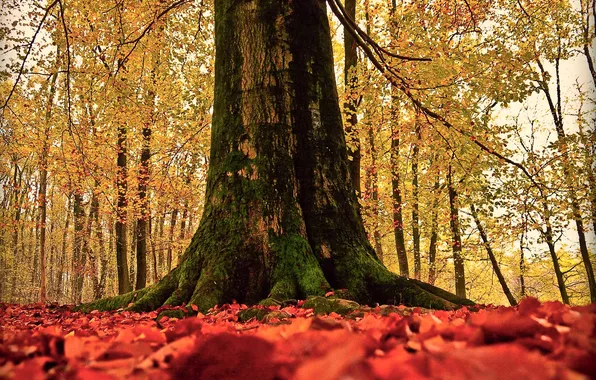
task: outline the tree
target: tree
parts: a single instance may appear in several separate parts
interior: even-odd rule
[[[199,226],[179,265],[158,283],[142,290],[89,304],[85,308],[118,308],[134,301],[133,310],[153,309],[161,305],[194,304],[205,310],[217,304],[234,300],[252,304],[266,297],[273,301],[323,294],[332,288],[344,289],[351,298],[361,302],[399,303],[447,308],[472,302],[427,284],[398,276],[390,272],[381,264],[367,239],[350,181],[347,153],[334,77],[329,27],[324,3],[316,0],[296,2],[256,1],[239,3],[231,0],[216,0],[215,5],[216,59],[211,154],[203,216]]]

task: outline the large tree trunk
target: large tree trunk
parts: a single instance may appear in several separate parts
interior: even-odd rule
[[[367,239],[350,179],[348,158],[334,78],[331,43],[325,3],[318,0],[303,0],[299,2],[215,0],[216,35],[215,92],[210,165],[202,220],[179,265],[157,284],[142,290],[89,305],[85,309],[122,307],[137,298],[132,310],[153,309],[163,304],[197,304],[201,310],[233,300],[252,304],[266,297],[277,300],[323,294],[331,288],[347,289],[351,297],[360,302],[400,303],[445,308],[471,302],[425,283],[400,277],[390,272],[381,264]]]

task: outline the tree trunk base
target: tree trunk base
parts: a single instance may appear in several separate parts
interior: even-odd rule
[[[197,305],[200,311],[206,312],[215,305],[236,301],[250,304],[277,305],[288,299],[305,299],[312,296],[321,296],[332,289],[324,277],[320,277],[322,271],[317,261],[311,264],[312,268],[304,268],[304,265],[289,266],[284,265],[288,270],[274,282],[264,280],[257,289],[245,290],[245,294],[262,294],[260,298],[237,299],[231,296],[230,288],[234,287],[233,280],[211,274],[214,270],[202,270],[199,259],[191,257],[183,262],[159,282],[143,289],[81,305],[76,309],[86,312],[97,310],[103,311],[121,309],[140,312],[151,311],[163,306]],[[472,306],[476,303],[419,280],[405,278],[389,271],[380,263],[372,259],[358,265],[350,265],[352,275],[345,277],[352,281],[342,281],[342,285],[348,285],[347,288],[337,289],[336,294],[342,298],[373,306],[377,304],[416,306],[432,309],[452,310],[464,306]],[[342,277],[347,272],[343,270]],[[273,285],[266,286],[267,282]]]

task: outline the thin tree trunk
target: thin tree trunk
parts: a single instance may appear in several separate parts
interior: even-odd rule
[[[150,213],[148,222],[149,224],[148,229],[150,234],[149,239],[151,246],[152,257],[153,269],[153,282],[156,283],[159,279],[158,262],[156,249],[155,238],[155,233],[153,225],[153,218]]]
[[[524,241],[525,231],[522,231],[522,234],[521,234],[519,243],[520,247],[519,276],[520,286],[520,298],[524,298],[526,296],[525,275],[525,262]]]
[[[159,277],[161,277],[161,272],[166,264],[165,245],[164,237],[165,223],[165,208],[160,214],[159,218],[158,227],[159,250],[158,259],[158,264],[160,272],[159,273]]]
[[[430,284],[434,284],[436,279],[436,258],[438,234],[438,219],[440,192],[440,174],[438,171],[433,188],[433,195],[431,219],[431,230],[428,253],[429,268],[428,281]]]
[[[553,267],[557,281],[558,286],[561,296],[562,300],[565,304],[569,304],[569,299],[566,288],[562,271],[560,265],[558,257],[556,253],[555,243],[554,239],[552,226],[550,220],[550,211],[544,197],[543,196],[542,201],[546,230],[541,231],[546,241],[553,264]]]
[[[344,79],[346,95],[346,100],[344,104],[344,108],[346,124],[345,126],[346,142],[348,149],[348,154],[350,175],[352,186],[358,197],[360,197],[361,191],[361,178],[360,174],[361,158],[360,142],[356,126],[358,122],[357,111],[357,95],[355,89],[357,85],[357,77],[356,73],[357,59],[357,45],[353,36],[349,33],[344,33],[344,57],[345,61],[344,72]],[[345,7],[347,14],[352,20],[356,20],[356,0],[345,0]]]
[[[64,294],[65,295],[63,282],[64,278],[64,274],[65,266],[67,255],[68,233],[70,225],[70,215],[72,196],[68,194],[68,201],[67,206],[65,212],[65,219],[62,237],[61,246],[61,251],[58,268],[57,275],[57,296],[59,300]]]
[[[82,290],[85,267],[84,249],[85,232],[85,211],[83,205],[83,196],[80,192],[80,190],[76,190],[74,195],[73,212],[74,219],[73,223],[74,227],[74,232],[73,255],[72,270],[73,274],[72,279],[72,296],[73,294],[72,302],[76,304],[80,304],[82,297]]]
[[[126,127],[122,125],[118,127],[117,151],[118,149],[117,163],[118,171],[116,181],[116,185],[118,194],[116,216],[115,226],[116,232],[116,253],[118,277],[118,285],[119,295],[132,291],[132,286],[129,275],[128,265],[127,224],[127,154],[126,148],[127,140],[126,133],[127,135]]]
[[[22,211],[22,206],[26,193],[22,188],[22,179],[23,175],[22,170],[20,172],[17,164],[15,162],[15,166],[13,178],[13,184],[16,189],[14,195],[14,204],[11,206],[14,207],[14,216],[13,218],[14,224],[12,232],[12,248],[13,252],[12,277],[12,282],[10,292],[10,298],[14,303],[18,271],[18,262],[23,260],[19,256],[19,228]]]
[[[140,214],[136,224],[136,258],[137,260],[136,289],[141,289],[146,286],[147,274],[147,241],[148,229],[149,207],[149,200],[147,195],[147,191],[150,172],[149,166],[150,154],[151,125],[147,122],[143,128],[142,132],[143,138],[143,148],[141,152],[140,167],[138,177],[138,196],[139,200]]]
[[[555,59],[556,99],[556,103],[552,96],[546,81],[540,82],[540,87],[545,95],[547,100],[557,135],[558,143],[557,148],[563,157],[562,166],[567,188],[567,192],[571,202],[571,207],[573,218],[575,222],[580,248],[580,252],[586,273],[590,292],[591,302],[596,302],[596,280],[591,262],[586,240],[582,217],[579,203],[575,188],[575,181],[572,175],[569,159],[566,134],[564,130],[560,78],[560,69],[559,71],[561,48],[561,42],[559,39],[558,55]],[[536,60],[543,76],[546,72],[540,60]]]
[[[403,227],[402,204],[402,198],[400,184],[399,159],[400,161],[400,144],[399,131],[397,125],[397,113],[394,108],[398,106],[398,101],[394,97],[393,104],[394,109],[392,113],[393,119],[391,122],[392,127],[391,146],[391,173],[393,221],[393,229],[395,240],[396,250],[399,266],[400,274],[405,277],[409,277],[409,271],[407,253],[406,253]]]
[[[182,242],[186,237],[185,232],[186,234],[186,226],[188,218],[188,211],[189,203],[186,199],[183,208],[183,210],[181,219],[180,224],[179,238]]]
[[[168,241],[167,260],[167,268],[168,272],[171,271],[172,267],[172,262],[173,258],[172,255],[174,239],[174,233],[178,215],[178,209],[176,208],[172,211],[171,215],[169,235]]]
[[[492,265],[493,269],[506,296],[511,306],[517,305],[517,301],[515,299],[512,294],[500,269],[499,264],[495,256],[487,236],[486,232],[483,227],[481,223],[476,210],[474,204],[470,204],[470,209],[474,220],[486,250]]]
[[[414,265],[414,277],[419,280],[421,276],[421,264],[420,241],[419,210],[419,199],[418,176],[418,166],[419,144],[421,141],[421,131],[420,122],[416,119],[416,124],[415,131],[417,139],[412,148],[412,199],[413,202],[412,207],[412,235],[413,243]]]
[[[40,174],[40,183],[38,197],[39,221],[39,233],[40,239],[39,243],[40,255],[40,286],[39,301],[44,304],[47,300],[46,279],[46,218],[47,204],[46,200],[47,184],[47,178],[48,174],[47,170],[49,150],[49,137],[51,126],[50,122],[52,113],[53,102],[56,90],[57,72],[52,75],[50,87],[46,102],[45,125],[39,166]]]
[[[383,248],[381,242],[381,235],[379,229],[379,205],[378,180],[377,157],[377,150],[375,140],[375,136],[372,125],[368,124],[367,127],[367,141],[370,151],[371,161],[370,166],[366,168],[365,197],[370,200],[370,207],[369,211],[372,222],[372,228],[373,242],[376,254],[380,261],[383,262]]]
[[[464,262],[463,258],[459,218],[459,210],[457,197],[457,192],[453,185],[452,170],[451,163],[448,169],[447,179],[448,181],[448,187],[450,210],[450,224],[452,235],[452,248],[454,264],[454,271],[456,295],[464,298],[466,297],[465,274]]]

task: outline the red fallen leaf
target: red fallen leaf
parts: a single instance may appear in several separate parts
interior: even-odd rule
[[[328,291],[330,292],[325,293],[325,297],[330,297],[330,296],[334,295],[334,291]]]
[[[133,341],[136,337],[136,335],[132,330],[128,329],[120,329],[117,336],[115,339],[115,342],[129,343]]]
[[[346,339],[338,345],[335,345],[334,349],[328,350],[324,356],[307,361],[295,371],[294,380],[309,380],[313,379],[324,380],[331,380],[343,378],[359,378],[350,374],[358,363],[362,362],[366,355],[366,338],[361,336],[346,336]]]
[[[152,327],[142,325],[138,325],[133,328],[133,333],[135,336],[134,341],[142,341],[161,344],[166,343],[166,337],[164,333]]]
[[[37,357],[32,359],[27,360],[15,367],[14,372],[14,379],[42,379],[46,377],[46,373],[44,370],[44,366],[49,363],[53,361],[50,357]]]
[[[489,373],[491,379],[523,379],[536,380],[570,378],[577,378],[572,372],[564,368],[561,364],[549,360],[537,353],[528,351],[516,344],[501,344],[497,345],[478,347],[460,350],[453,350],[441,356],[434,357],[429,363],[430,377],[443,377],[448,373],[450,379],[463,379],[486,378]]]
[[[115,380],[117,378],[104,372],[91,369],[83,367],[76,369],[76,379],[81,380]]]
[[[190,336],[186,336],[171,343],[164,346],[146,358],[135,367],[138,368],[143,369],[158,368],[167,368],[167,363],[176,357],[185,354],[189,354],[191,350],[195,347],[196,341],[196,336],[192,335]]]
[[[200,319],[196,318],[185,318],[174,325],[173,329],[166,331],[165,334],[168,342],[171,342],[184,336],[186,336],[200,332],[202,327],[203,323]]]
[[[375,357],[367,361],[375,378],[382,379],[409,379],[407,380],[429,379],[425,370],[427,366],[428,356],[423,354],[413,355],[402,346],[400,346],[380,357]]]
[[[513,310],[489,312],[481,312],[471,315],[470,320],[471,325],[480,327],[484,333],[486,343],[491,343],[507,341],[522,337],[533,336],[538,333],[544,333],[550,329],[543,326],[537,321],[527,316],[521,316]],[[556,331],[554,328],[549,328]]]
[[[190,305],[192,310],[196,312],[198,312],[199,309],[197,305],[193,304]]]
[[[519,315],[522,316],[528,316],[536,313],[541,306],[541,304],[536,298],[532,297],[524,297],[520,302],[518,306]]]
[[[138,360],[135,358],[123,358],[121,359],[117,359],[105,361],[92,362],[88,365],[90,369],[94,369],[99,370],[110,375],[121,379],[131,375],[134,370],[136,364]]]
[[[255,336],[238,336],[225,333],[216,335],[195,346],[192,353],[180,357],[174,360],[169,368],[173,378],[183,378],[191,374],[194,378],[215,379],[229,379],[233,378],[244,379],[274,379],[276,372],[276,365],[272,358],[274,348],[273,344]]]

